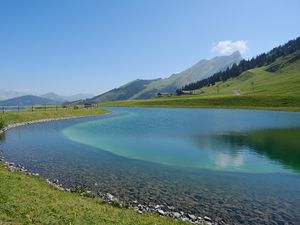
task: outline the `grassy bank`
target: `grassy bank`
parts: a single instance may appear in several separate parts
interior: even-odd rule
[[[19,172],[10,172],[0,161],[0,224],[94,224],[118,224],[122,225],[141,224],[185,224],[185,223],[168,218],[160,216],[156,214],[138,214],[132,210],[116,208],[98,199],[83,197],[78,194],[60,191],[49,185],[46,181],[41,178],[26,175]],[[57,118],[75,116],[99,115],[108,112],[102,109],[58,109],[60,110],[45,111],[41,110],[16,112],[5,112],[0,117],[5,120],[7,124],[23,122],[40,119]]]
[[[193,96],[185,96],[157,98],[148,100],[141,100],[121,101],[101,103],[100,106],[108,106],[137,107],[172,107],[195,108],[230,108],[253,109],[282,110],[291,111],[300,111],[300,97],[288,96],[202,96],[197,95]]]
[[[80,116],[100,115],[108,112],[107,110],[96,108],[80,108],[76,109],[72,108],[61,108],[48,110],[46,111],[42,109],[31,111],[31,110],[16,112],[5,112],[0,114],[0,120],[2,119],[7,124],[17,123],[30,121],[35,120],[43,119],[58,118]]]

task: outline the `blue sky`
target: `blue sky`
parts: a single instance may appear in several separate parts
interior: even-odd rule
[[[249,1],[231,0],[226,1],[216,0],[116,0],[98,1],[74,0],[0,0],[0,72],[1,82],[0,89],[26,91],[38,93],[45,93],[51,91],[66,95],[82,92],[98,94],[138,78],[148,79],[160,77],[166,77],[173,73],[187,68],[201,59],[223,54],[228,54],[235,49],[242,49],[244,58],[249,58],[295,38],[300,35],[300,1],[296,0],[253,0]]]

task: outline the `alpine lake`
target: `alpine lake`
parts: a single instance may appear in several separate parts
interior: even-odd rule
[[[30,171],[50,180],[58,179],[63,186],[72,188],[80,186],[95,193],[111,193],[119,199],[130,204],[139,203],[147,205],[163,205],[171,207],[176,211],[182,211],[198,216],[209,216],[215,221],[223,221],[229,224],[300,224],[300,113],[292,112],[253,110],[220,109],[116,108],[106,108],[113,112],[108,115],[32,124],[11,129],[0,136],[1,150],[6,161],[20,164]]]

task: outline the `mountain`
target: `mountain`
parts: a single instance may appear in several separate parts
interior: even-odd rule
[[[193,82],[184,86],[176,91],[178,93],[182,93],[182,90],[189,91],[201,88],[208,86],[214,85],[218,82],[227,81],[225,80],[231,79],[240,75],[244,72],[251,69],[264,66],[269,65],[283,57],[285,57],[300,50],[300,37],[289,41],[283,45],[274,48],[267,53],[263,53],[259,55],[248,60],[241,60],[239,64],[235,64],[229,68],[224,71],[220,71],[209,77],[204,79],[198,80],[197,82]],[[269,72],[274,72],[281,69],[281,65],[276,65],[266,70]],[[297,60],[299,56],[295,56],[297,57],[291,60]]]
[[[188,69],[176,74],[171,75],[169,78],[163,79],[159,81],[153,82],[147,86],[144,90],[137,94],[131,99],[146,99],[151,98],[159,92],[164,92],[173,93],[179,88],[185,85],[199,80],[204,79],[212,75],[217,72],[222,71],[230,67],[235,63],[239,63],[242,59],[241,54],[237,51],[232,54],[233,55],[227,56],[221,56],[208,60],[205,59],[200,61]]]
[[[26,94],[27,93],[18,91],[4,90],[0,89],[0,101],[2,100],[11,99],[9,98],[14,98],[26,95]]]
[[[18,106],[16,105],[23,106],[42,105],[49,104],[55,104],[62,103],[49,99],[40,97],[31,95],[27,95],[23,96],[0,101],[0,106]]]
[[[72,101],[83,100],[88,99],[94,97],[94,95],[90,94],[82,93],[78,93],[80,94],[77,94],[69,96],[62,96],[63,98],[70,102]]]
[[[191,67],[179,73],[171,75],[170,77],[164,79],[146,80],[141,80],[139,79],[126,84],[118,88],[113,89],[103,94],[94,97],[88,100],[88,102],[98,102],[113,101],[135,99],[146,99],[154,97],[157,93],[162,92],[166,92],[173,93],[179,88],[189,83],[197,81],[208,77],[212,75],[217,72],[222,71],[230,67],[235,63],[239,63],[242,59],[241,54],[237,51],[229,56],[221,56],[215,57],[209,60],[204,59],[200,61]]]
[[[45,94],[40,96],[40,97],[50,99],[59,102],[70,102],[79,100],[83,100],[94,97],[90,94],[85,94],[81,93],[69,96],[61,96],[55,93],[51,92]]]
[[[300,96],[300,50],[285,56],[277,58],[273,63],[245,71],[236,77],[234,77],[225,81],[216,83],[215,85],[211,85],[203,87],[195,91],[200,96],[272,96],[272,97],[277,96],[285,97],[294,96]]]
[[[40,95],[39,97],[48,99],[58,102],[65,102],[67,101],[64,97],[60,96],[55,93],[51,92],[47,93],[43,95]]]
[[[88,99],[93,97],[94,95],[82,93],[74,94],[76,95],[66,96],[61,96],[53,92],[51,92],[41,95],[37,95],[30,92],[25,92],[9,90],[4,90],[0,89],[0,101],[6,100],[23,96],[30,95],[38,96],[42,98],[45,98],[56,101],[57,102],[70,102],[79,100],[83,100]]]
[[[281,109],[293,111],[299,111],[300,107],[300,42],[299,45],[299,50],[289,54],[283,50],[284,55],[276,58],[272,63],[267,63],[245,71],[239,75],[226,80],[207,85],[197,89],[193,89],[194,95],[189,95],[153,98],[147,100],[131,101],[118,101],[102,103],[101,106],[146,107],[203,107],[234,108],[244,108]]]
[[[150,83],[161,80],[162,79],[149,80],[145,80],[137,79],[118,88],[113,89],[105,93],[95,97],[87,101],[95,102],[99,102],[123,100],[131,99],[131,98],[145,89]]]

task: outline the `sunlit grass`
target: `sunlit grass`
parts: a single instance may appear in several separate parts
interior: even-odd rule
[[[16,112],[17,111],[11,112],[13,111],[7,112],[1,112],[0,115],[0,119],[4,120],[6,124],[17,123],[35,120],[43,119],[58,118],[78,116],[83,116],[100,115],[108,112],[107,110],[96,108],[73,108],[75,107],[63,108],[61,107],[56,110],[56,108],[46,110],[41,108],[42,109],[34,109],[33,111],[30,109],[24,111]]]

